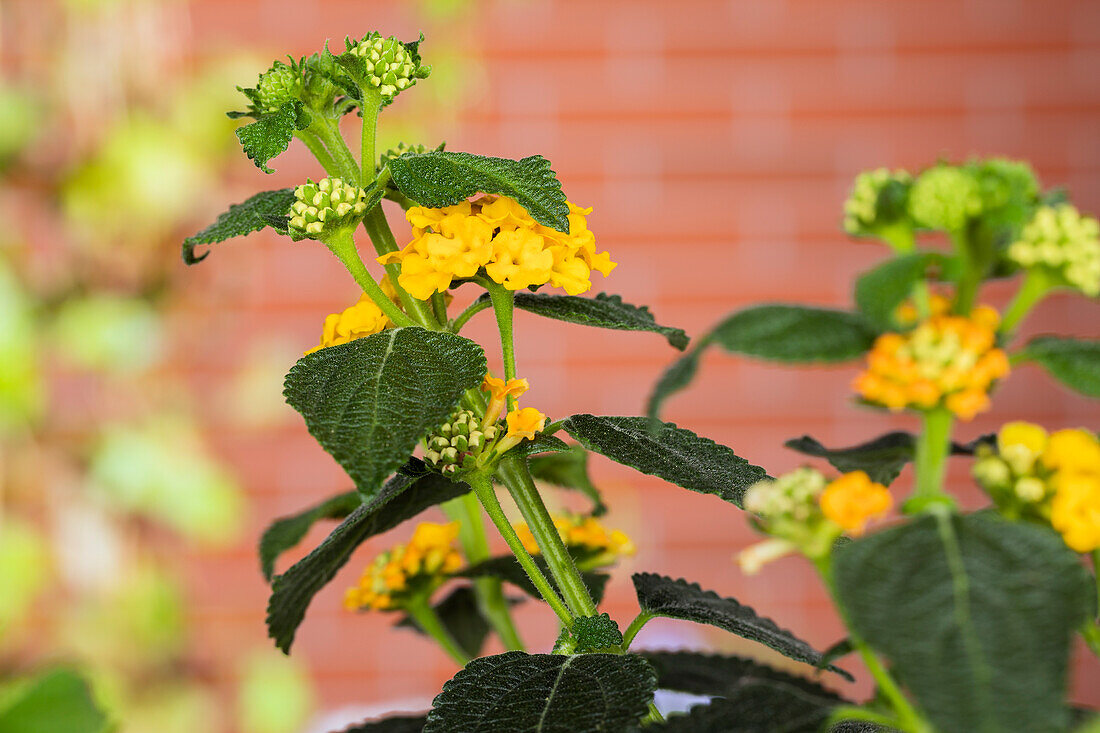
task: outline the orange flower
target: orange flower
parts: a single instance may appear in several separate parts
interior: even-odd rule
[[[892,498],[885,486],[872,482],[864,471],[857,471],[844,474],[827,485],[819,498],[819,504],[825,516],[851,534],[857,536],[862,534],[868,521],[872,518],[885,514],[892,507]]]

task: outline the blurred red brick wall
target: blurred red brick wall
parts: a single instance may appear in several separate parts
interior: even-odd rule
[[[1093,1],[988,0],[900,2],[841,0],[515,1],[469,3],[476,20],[432,19],[419,4],[289,0],[201,2],[191,3],[193,53],[240,45],[277,55],[310,53],[324,41],[376,29],[409,37],[425,29],[424,56],[432,61],[433,27],[462,22],[464,43],[481,59],[481,71],[470,84],[471,101],[443,123],[426,122],[429,144],[445,138],[451,149],[514,157],[541,152],[552,160],[572,201],[595,207],[589,225],[620,264],[605,287],[635,303],[650,303],[659,320],[698,334],[733,308],[765,299],[839,305],[849,304],[852,277],[886,254],[879,245],[851,243],[839,230],[841,205],[854,174],[882,165],[921,168],[941,156],[1002,155],[1031,160],[1046,185],[1066,184],[1083,210],[1100,211],[1100,5]],[[295,245],[265,234],[220,246],[202,266],[177,272],[187,287],[180,314],[190,331],[180,350],[181,365],[210,398],[200,405],[217,448],[246,481],[256,503],[249,543],[236,552],[196,557],[190,566],[200,646],[210,655],[230,655],[263,637],[264,588],[251,544],[268,521],[349,485],[290,410],[276,426],[250,428],[226,413],[223,399],[237,387],[228,381],[254,343],[277,336],[288,367],[299,351],[314,343],[324,315],[352,303],[356,288],[332,258],[309,242]],[[636,537],[640,555],[615,573],[607,609],[624,622],[635,612],[628,574],[635,567],[685,577],[744,601],[823,647],[838,639],[842,630],[806,563],[786,559],[747,579],[731,560],[754,537],[739,511],[597,460],[593,470],[614,506],[609,521]],[[714,353],[708,355],[695,386],[669,404],[666,417],[715,439],[775,473],[800,463],[781,443],[806,431],[829,444],[846,444],[914,423],[856,409],[847,387],[856,367],[797,371]],[[377,615],[352,617],[340,610],[340,596],[373,552],[408,533],[406,527],[368,544],[311,607],[294,651],[309,660],[325,704],[427,702],[453,670],[441,652]],[[675,354],[656,336],[588,330],[519,316],[520,373],[533,383],[528,402],[557,417],[577,412],[637,415],[653,382]],[[1030,418],[1049,426],[1100,425],[1097,405],[1068,394],[1034,369],[1021,368],[999,393],[994,411],[962,427],[963,439],[988,431],[1008,418]],[[1046,302],[1026,328],[1100,335],[1100,307],[1069,298]],[[279,173],[267,179],[241,157],[228,183],[237,200],[260,187],[292,184],[316,172],[297,149],[274,163]],[[751,652],[750,646],[683,624],[654,622],[639,638],[642,645],[719,645]],[[552,642],[551,615],[526,603],[520,621],[535,646]],[[1078,698],[1100,704],[1100,670],[1093,659],[1078,666]],[[482,315],[468,333],[491,346],[491,318]],[[1010,291],[996,286],[985,298],[1002,305]],[[390,213],[400,240],[408,237],[398,213]],[[953,480],[965,485],[965,467],[955,466]],[[281,399],[274,381],[268,399]],[[908,473],[895,486],[907,491]]]

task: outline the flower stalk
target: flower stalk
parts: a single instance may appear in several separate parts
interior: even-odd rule
[[[433,639],[448,655],[457,664],[463,667],[472,660],[461,647],[443,624],[435,610],[431,608],[426,598],[419,598],[405,605],[405,610],[421,630]]]
[[[923,511],[932,506],[953,506],[954,502],[943,489],[947,458],[950,452],[950,441],[954,416],[946,407],[937,407],[923,412],[922,417],[922,429],[917,441],[915,459],[916,485],[914,493],[906,503],[904,509],[910,513]]]

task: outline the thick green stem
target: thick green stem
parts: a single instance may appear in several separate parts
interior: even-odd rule
[[[498,466],[496,475],[509,490],[535,539],[546,562],[567,604],[574,615],[588,617],[596,614],[596,607],[569,552],[561,538],[529,472],[525,459],[514,450],[505,455]]]
[[[427,599],[420,599],[407,605],[406,610],[410,616],[423,631],[440,645],[456,664],[463,667],[471,661],[469,657],[442,623],[437,613],[428,604]]]
[[[318,135],[312,124],[309,128],[296,132],[295,135],[302,141],[324,169],[329,176],[341,176],[341,171],[332,155],[327,149]]]
[[[476,496],[522,567],[544,599],[549,604],[564,626],[568,628],[572,625],[573,615],[538,567],[506,517],[500,504],[491,481],[488,477],[479,473],[468,474],[466,479],[473,489]]]
[[[1005,311],[1000,328],[1001,332],[1009,336],[1031,311],[1037,303],[1041,301],[1051,289],[1051,284],[1048,277],[1042,270],[1035,268],[1027,272],[1019,289]]]
[[[398,264],[390,264],[385,266],[390,282],[396,291],[404,309],[416,323],[431,330],[438,330],[442,327],[433,316],[427,304],[413,297],[400,285],[399,278],[401,270]],[[381,206],[379,203],[364,217],[363,225],[371,239],[377,253],[381,255],[398,250],[397,244]]]
[[[362,181],[365,183],[374,179],[376,158],[375,145],[377,125],[381,99],[377,90],[367,87],[363,92],[363,98],[360,107],[362,114],[361,149],[360,154]]]
[[[406,326],[415,325],[413,321],[394,304],[385,294],[366,268],[358,253],[350,230],[341,230],[332,236],[325,242],[328,247],[345,266],[362,289],[396,326]]]
[[[346,181],[361,186],[365,185],[361,179],[359,165],[348,148],[340,132],[338,120],[331,120],[323,118],[316,118],[315,122],[309,127],[324,145],[331,157],[335,170],[327,171],[332,175],[336,175]]]
[[[649,725],[658,724],[665,722],[665,718],[664,717],[656,706],[654,702],[651,701],[648,705],[648,711],[646,716],[640,721],[642,726],[645,727]]]
[[[980,286],[988,268],[993,254],[986,245],[982,245],[970,236],[970,232],[966,229],[952,233],[952,240],[961,265],[961,272],[957,285],[954,312],[966,316],[973,310]]]
[[[943,489],[946,461],[950,451],[950,440],[954,416],[950,411],[941,406],[925,411],[922,418],[922,430],[917,440],[915,460],[916,488],[906,507],[906,511],[921,511],[933,504],[953,504]]]
[[[641,630],[648,622],[654,618],[654,615],[642,610],[632,621],[624,633],[622,648],[628,650],[634,639]]]
[[[468,564],[473,565],[489,558],[490,551],[479,503],[473,492],[445,503],[441,506],[450,520],[459,522],[459,538]],[[497,633],[508,650],[524,650],[524,646],[516,628],[499,578],[484,577],[475,579],[473,583],[480,610]]]
[[[514,292],[488,278],[483,278],[478,281],[487,289],[496,317],[501,341],[505,381],[516,379],[516,366],[514,350],[513,328],[514,310]],[[510,394],[507,399],[509,410],[514,409],[516,402],[516,398]]]

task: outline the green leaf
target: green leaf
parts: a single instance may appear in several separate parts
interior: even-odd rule
[[[341,345],[321,349],[300,359],[287,375],[284,392],[287,402],[303,415],[311,435],[343,466],[365,497],[372,497],[384,480],[408,459],[420,438],[444,422],[464,391],[480,385],[486,372],[485,356],[480,346],[467,339],[451,334],[410,327],[392,329]]]
[[[917,439],[913,434],[901,430],[884,434],[868,442],[844,448],[829,449],[809,435],[787,441],[785,447],[807,455],[824,458],[835,468],[843,473],[860,470],[865,471],[873,481],[887,485],[893,482],[907,463],[914,460]],[[973,455],[978,444],[990,440],[990,436],[982,436],[968,444],[952,443],[952,455]]]
[[[636,725],[645,714],[655,688],[655,678],[646,661],[636,655],[589,654],[574,656],[509,652],[475,660],[446,683],[434,702],[423,733],[571,733],[575,731],[609,731],[624,732]]]
[[[592,652],[617,647],[623,643],[623,636],[616,622],[606,612],[595,616],[575,618],[570,631],[578,652]]]
[[[888,659],[902,684],[909,690],[936,729],[947,733],[1001,730],[1064,730],[1069,722],[1065,700],[1070,644],[1074,631],[1088,615],[1091,600],[1090,579],[1077,557],[1051,529],[976,514],[967,516],[927,516],[850,543],[834,551],[834,571],[839,600],[847,612],[853,630]]]
[[[535,479],[560,487],[580,491],[592,501],[593,507],[591,511],[592,516],[599,517],[606,513],[607,508],[598,489],[592,482],[588,473],[588,452],[582,446],[572,445],[564,452],[540,455],[529,459],[528,463],[529,469]]]
[[[427,715],[420,715],[416,716],[394,716],[378,720],[365,722],[333,733],[421,733],[427,721]]]
[[[528,456],[539,454],[543,454],[564,453],[570,451],[570,446],[560,439],[553,435],[541,433],[532,440],[527,440],[520,444],[519,448]]]
[[[300,100],[289,100],[277,111],[262,115],[254,122],[238,128],[236,134],[246,155],[264,172],[270,174],[275,172],[265,164],[271,159],[286,151],[295,132],[306,128],[310,123],[310,117]]]
[[[743,638],[760,643],[792,659],[816,666],[821,662],[822,654],[787,630],[780,628],[769,618],[758,616],[754,610],[731,598],[724,598],[711,591],[705,591],[697,584],[649,573],[639,573],[632,576],[641,610],[652,615],[678,619],[718,627]],[[829,669],[849,678],[849,674],[831,665]]]
[[[767,681],[749,683],[731,690],[723,697],[712,700],[710,704],[696,706],[687,713],[670,715],[665,723],[647,728],[662,733],[817,733],[838,701],[835,697],[813,694],[800,687],[779,682]]]
[[[869,349],[876,335],[875,329],[862,315],[845,311],[780,304],[770,304],[751,307],[734,314],[717,326],[710,336],[728,351],[772,361],[795,363],[840,362],[857,358]]]
[[[601,293],[592,298],[578,296],[531,293],[516,293],[514,300],[516,308],[549,318],[577,324],[615,330],[655,332],[663,335],[673,347],[683,351],[690,339],[682,329],[658,325],[647,307],[639,307],[624,302],[620,296]]]
[[[458,572],[458,576],[471,578],[486,577],[494,577],[516,586],[534,598],[541,599],[541,595],[513,554],[508,554],[491,558],[472,565]],[[602,601],[610,576],[604,572],[583,571],[581,577],[594,601],[597,605]],[[533,560],[555,590],[559,590],[542,556],[534,555]]]
[[[451,481],[432,472],[417,478],[398,474],[388,481],[376,497],[356,509],[312,552],[274,580],[267,610],[268,634],[284,652],[288,652],[296,632],[314,595],[329,582],[346,563],[356,548],[370,537],[390,529],[430,507],[460,496],[469,491],[468,485]]]
[[[1100,398],[1100,340],[1091,340],[1067,338],[1052,336],[1041,336],[1032,339],[1018,356],[1037,362],[1059,381],[1068,387],[1088,397]]]
[[[739,507],[745,490],[754,483],[766,477],[764,470],[735,455],[731,449],[669,423],[660,423],[655,431],[651,430],[652,422],[645,417],[615,417],[582,414],[569,417],[564,421],[563,428],[586,448],[646,474],[654,475],[688,490],[716,496]]]
[[[308,532],[315,522],[325,519],[343,519],[362,504],[362,497],[358,492],[352,491],[332,497],[299,513],[277,519],[264,531],[259,543],[259,553],[262,572],[266,580],[270,581],[274,572],[274,566],[277,559],[282,553],[296,545]]]
[[[568,206],[560,183],[546,158],[536,155],[517,160],[480,156],[462,152],[437,151],[420,154],[405,154],[389,162],[394,182],[403,194],[426,207],[439,208],[456,204],[478,193],[500,194],[515,199],[537,222],[561,232],[569,232]]]
[[[669,366],[661,376],[647,402],[647,416],[654,421],[659,420],[660,409],[666,399],[673,394],[682,390],[690,384],[696,374],[701,356],[711,341],[709,335],[703,339],[699,340],[693,349],[684,354]]]
[[[66,669],[56,669],[44,673],[32,680],[20,682],[0,693],[0,731],[7,733],[103,733],[111,727],[107,716],[97,707],[87,683],[77,672]]]
[[[464,585],[456,588],[433,607],[443,625],[467,655],[472,658],[478,657],[491,628],[488,622],[481,613],[474,588]],[[395,626],[409,628],[423,635],[424,633],[411,617],[406,615]]]
[[[182,256],[185,263],[191,265],[201,261],[207,257],[209,252],[199,256],[194,256],[194,249],[197,245],[217,243],[234,237],[247,235],[271,225],[269,218],[286,214],[295,199],[293,188],[287,188],[258,193],[243,202],[231,205],[227,211],[218,216],[215,222],[194,235],[184,240],[182,247]]]
[[[915,285],[923,278],[930,263],[934,261],[934,255],[919,252],[893,257],[858,277],[855,286],[855,303],[858,309],[874,324],[884,331],[896,326],[894,314],[898,306],[911,296]]]
[[[815,682],[759,663],[751,659],[736,656],[686,651],[647,651],[641,653],[657,672],[658,688],[698,695],[721,696],[733,689],[753,682],[777,682],[800,688],[814,695],[838,699],[834,693]]]

